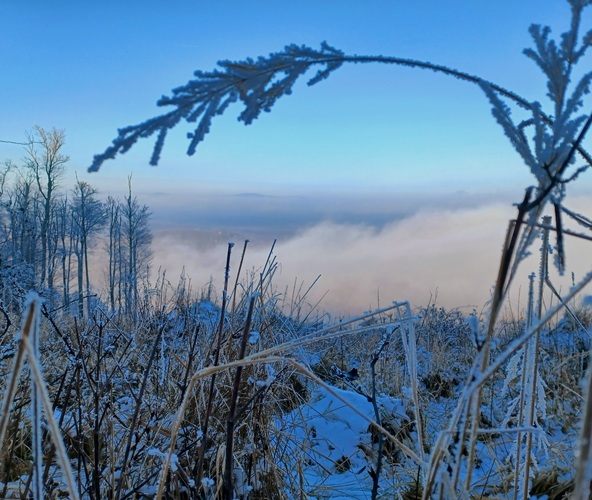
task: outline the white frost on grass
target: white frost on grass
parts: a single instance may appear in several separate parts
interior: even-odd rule
[[[354,499],[369,499],[371,495],[372,483],[369,470],[373,463],[365,453],[371,451],[373,446],[369,422],[323,388],[318,388],[313,394],[310,402],[300,407],[284,417],[278,424],[284,435],[290,439],[289,448],[291,453],[286,453],[286,470],[291,471],[295,482],[299,481],[298,470],[302,467],[306,492],[309,498]],[[357,393],[333,388],[337,393],[352,405],[370,418],[374,418],[373,406],[365,397]],[[386,405],[396,414],[400,408],[398,404],[391,402]]]
[[[251,331],[249,334],[248,342],[252,345],[257,343],[260,339],[260,333],[257,331]]]

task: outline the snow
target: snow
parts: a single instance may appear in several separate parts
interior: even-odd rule
[[[307,495],[312,499],[369,499],[372,488],[372,480],[369,473],[374,463],[373,440],[369,421],[361,416],[325,389],[317,388],[312,396],[310,402],[295,410],[284,418],[277,424],[280,431],[289,437],[291,453],[285,455],[287,461],[296,458],[292,463],[287,464],[287,469],[294,471],[293,481],[300,480],[297,472],[301,467]],[[349,391],[334,388],[333,390],[350,405],[359,410],[370,419],[374,419],[374,411],[372,405],[365,396]],[[380,402],[383,412],[404,417],[404,406],[399,400],[392,398],[382,398]],[[298,463],[303,451],[306,457],[305,464]]]
[[[252,345],[256,344],[260,339],[260,333],[257,331],[251,331],[249,334],[248,342]]]

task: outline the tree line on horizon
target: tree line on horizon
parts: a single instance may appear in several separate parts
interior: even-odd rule
[[[77,177],[73,187],[67,190],[63,185],[69,159],[64,150],[66,136],[64,132],[53,127],[50,131],[36,125],[32,132],[28,132],[24,144],[25,155],[19,165],[8,159],[0,163],[0,300],[9,309],[19,309],[26,291],[33,289],[40,291],[50,309],[67,309],[79,317],[89,315],[99,296],[111,311],[134,312],[138,301],[140,286],[148,277],[151,254],[152,233],[150,227],[151,212],[148,206],[140,203],[132,191],[131,175],[128,178],[128,193],[120,199],[109,196],[103,201],[95,187]],[[106,258],[102,270],[106,280],[102,283],[93,283],[91,279],[93,260],[101,251]]]

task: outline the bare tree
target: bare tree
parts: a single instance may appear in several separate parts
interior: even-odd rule
[[[0,167],[0,202],[3,196],[6,185],[7,178],[9,173],[13,168],[12,162],[6,160]]]
[[[77,256],[78,264],[78,274],[79,313],[82,317],[84,310],[83,294],[86,292],[87,302],[87,312],[90,307],[90,288],[89,265],[88,258],[90,241],[104,226],[106,222],[104,216],[105,213],[103,203],[96,198],[97,190],[88,183],[84,181],[77,180],[76,184],[73,191],[73,198],[71,203],[74,234],[77,243],[75,252]]]
[[[121,308],[122,302],[122,290],[124,271],[124,261],[122,243],[122,229],[121,206],[117,200],[110,196],[107,198],[106,214],[108,229],[108,239],[106,249],[107,249],[109,262],[108,267],[108,286],[109,304],[112,312],[116,309],[116,303],[118,308]]]
[[[3,204],[5,209],[5,221],[3,225],[3,235],[5,243],[2,249],[2,282],[3,300],[8,304],[18,307],[25,291],[35,286],[36,257],[38,238],[38,225],[39,201],[32,176],[19,174],[11,186],[6,189],[6,199]]]
[[[0,168],[0,271],[3,270],[5,257],[5,248],[8,243],[8,236],[6,224],[7,218],[6,209],[8,208],[8,204],[4,197],[7,178],[12,166],[11,162],[5,162]]]
[[[138,288],[140,281],[148,275],[148,268],[151,258],[150,246],[152,241],[152,234],[149,227],[149,220],[152,215],[147,205],[140,205],[136,197],[132,195],[131,175],[128,179],[128,195],[121,205],[122,229],[123,240],[127,254],[127,264],[124,289],[126,312],[131,313],[137,304],[138,298]]]
[[[62,302],[64,306],[68,304],[70,297],[71,263],[73,252],[73,239],[71,236],[73,233],[73,220],[68,199],[64,196],[58,203],[55,212],[55,227],[56,237],[58,241],[57,245],[56,256],[59,261],[61,269],[62,291]]]
[[[27,166],[31,171],[42,201],[40,232],[41,254],[39,260],[40,266],[40,282],[42,286],[46,284],[48,268],[48,237],[55,196],[60,180],[63,176],[66,164],[69,160],[68,156],[64,155],[61,151],[65,143],[65,134],[63,130],[58,130],[54,128],[50,131],[46,131],[41,126],[36,126],[33,132],[27,135],[26,156],[25,161]],[[53,276],[49,281],[53,282]]]
[[[29,264],[34,270],[36,266],[37,230],[37,225],[39,206],[37,195],[33,185],[34,181],[30,176],[19,176],[10,192],[8,206],[9,206],[10,228],[12,247],[11,255],[13,262],[21,262]]]
[[[20,301],[20,292],[25,286],[34,284],[34,263],[36,240],[36,215],[37,203],[31,177],[22,175],[11,162],[7,161],[2,166],[0,174],[0,280],[1,300],[10,307],[19,307]],[[17,175],[10,184],[8,181],[9,173],[13,173]]]

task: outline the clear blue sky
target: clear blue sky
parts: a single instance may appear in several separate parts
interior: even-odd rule
[[[215,121],[211,133],[193,158],[185,157],[187,127],[175,130],[165,148],[159,168],[149,167],[150,140],[88,177],[85,171],[95,153],[103,151],[122,126],[134,124],[162,112],[154,104],[161,95],[191,79],[194,69],[211,69],[219,59],[238,59],[279,50],[288,43],[301,43],[317,47],[324,40],[348,53],[395,55],[437,62],[489,78],[532,99],[544,96],[544,85],[534,65],[520,53],[530,43],[527,28],[533,22],[551,24],[556,34],[568,25],[568,4],[557,0],[530,0],[374,1],[325,0],[275,1],[92,1],[2,1],[0,40],[0,111],[0,139],[19,141],[35,124],[66,129],[71,168],[103,190],[122,185],[131,171],[137,186],[163,192],[214,190],[273,192],[285,190],[367,190],[468,189],[520,187],[530,182],[528,174],[494,122],[484,97],[472,85],[428,72],[381,65],[343,67],[319,85],[311,88],[301,85],[270,114],[265,114],[248,128],[235,120],[241,108],[235,107]],[[0,160],[19,160],[23,152],[16,146],[0,143]]]

